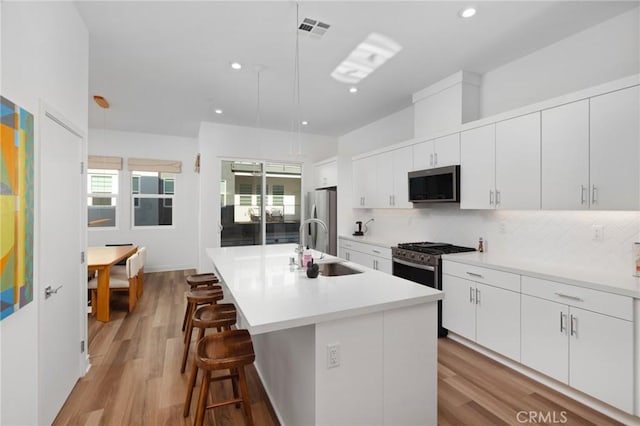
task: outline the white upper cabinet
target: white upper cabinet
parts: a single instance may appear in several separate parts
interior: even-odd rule
[[[589,207],[589,99],[580,101],[571,103],[547,110],[542,111],[542,209],[581,210]]]
[[[314,180],[315,188],[324,188],[328,187],[337,186],[338,177],[337,168],[337,163],[336,159],[331,161],[325,161],[314,165]]]
[[[411,208],[412,204],[408,200],[408,173],[411,169],[413,163],[412,156],[412,147],[408,146],[359,159],[353,161],[353,207],[360,208]]]
[[[353,189],[353,207],[364,208],[373,208],[376,194],[376,172],[377,162],[375,156],[370,156],[353,161],[352,168],[353,177],[352,181]]]
[[[460,207],[464,209],[493,209],[495,205],[495,124],[489,125],[466,131],[461,133],[460,145],[461,173],[461,200]]]
[[[412,148],[410,147],[401,148],[393,151],[393,156],[392,160],[393,166],[393,184],[392,207],[397,208],[412,208],[413,204],[409,202],[408,185],[408,172],[411,170],[413,162],[412,153]]]
[[[540,209],[540,157],[541,153],[540,136],[540,112],[531,114],[496,123],[495,153],[496,157],[495,180],[496,189],[495,207],[505,209]]]
[[[590,103],[590,198],[592,209],[609,210],[640,210],[640,166],[639,162],[640,156],[639,150],[640,140],[640,86],[630,88],[591,98]]]
[[[640,88],[636,86],[542,111],[542,208],[572,210],[585,209],[616,210],[636,210],[640,208],[640,174],[639,169],[640,117]]]
[[[441,167],[460,164],[460,133],[450,135],[413,145],[413,166],[412,170],[423,170],[437,167]]]

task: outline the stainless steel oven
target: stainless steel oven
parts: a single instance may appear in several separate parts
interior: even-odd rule
[[[442,291],[441,254],[472,251],[476,249],[465,247],[455,246],[450,244],[423,242],[418,243],[404,243],[392,248],[392,259],[393,275]],[[442,301],[438,301],[438,335],[442,337],[446,336],[448,331],[442,326]]]

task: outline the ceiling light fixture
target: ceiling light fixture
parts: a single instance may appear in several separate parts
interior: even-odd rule
[[[306,121],[302,121],[301,124],[304,126],[308,125],[308,121],[304,120]]]
[[[217,114],[222,114],[223,112],[223,110],[219,109],[215,109],[214,113],[215,112]]]
[[[459,16],[463,18],[468,18],[473,17],[476,13],[476,9],[472,7],[468,7],[463,9],[459,12]]]
[[[349,90],[350,93],[354,93],[358,92],[358,88],[356,87],[350,87]]]
[[[236,70],[240,70],[242,67],[242,65],[240,63],[236,62],[232,62],[230,65],[232,69]]]
[[[110,106],[109,102],[102,96],[96,95],[93,96],[93,97],[96,104],[102,108],[104,109],[108,109]]]

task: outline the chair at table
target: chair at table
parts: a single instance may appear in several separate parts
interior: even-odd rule
[[[147,250],[145,246],[138,249],[139,259],[139,267],[137,287],[137,296],[139,299],[142,295],[144,290],[144,267],[146,263]]]
[[[126,259],[126,275],[123,275],[117,271],[110,273],[109,282],[109,296],[112,291],[127,291],[129,300],[128,307],[129,312],[133,311],[134,308],[137,301],[137,277],[139,269],[139,257],[138,252]],[[92,315],[96,313],[97,299],[97,286],[98,280],[96,276],[89,281],[88,286],[91,292]]]

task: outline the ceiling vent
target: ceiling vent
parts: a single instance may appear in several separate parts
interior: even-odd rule
[[[304,20],[300,24],[298,28],[301,33],[306,34],[312,37],[317,38],[321,38],[327,31],[330,27],[330,25],[320,21],[308,18],[304,18]]]

